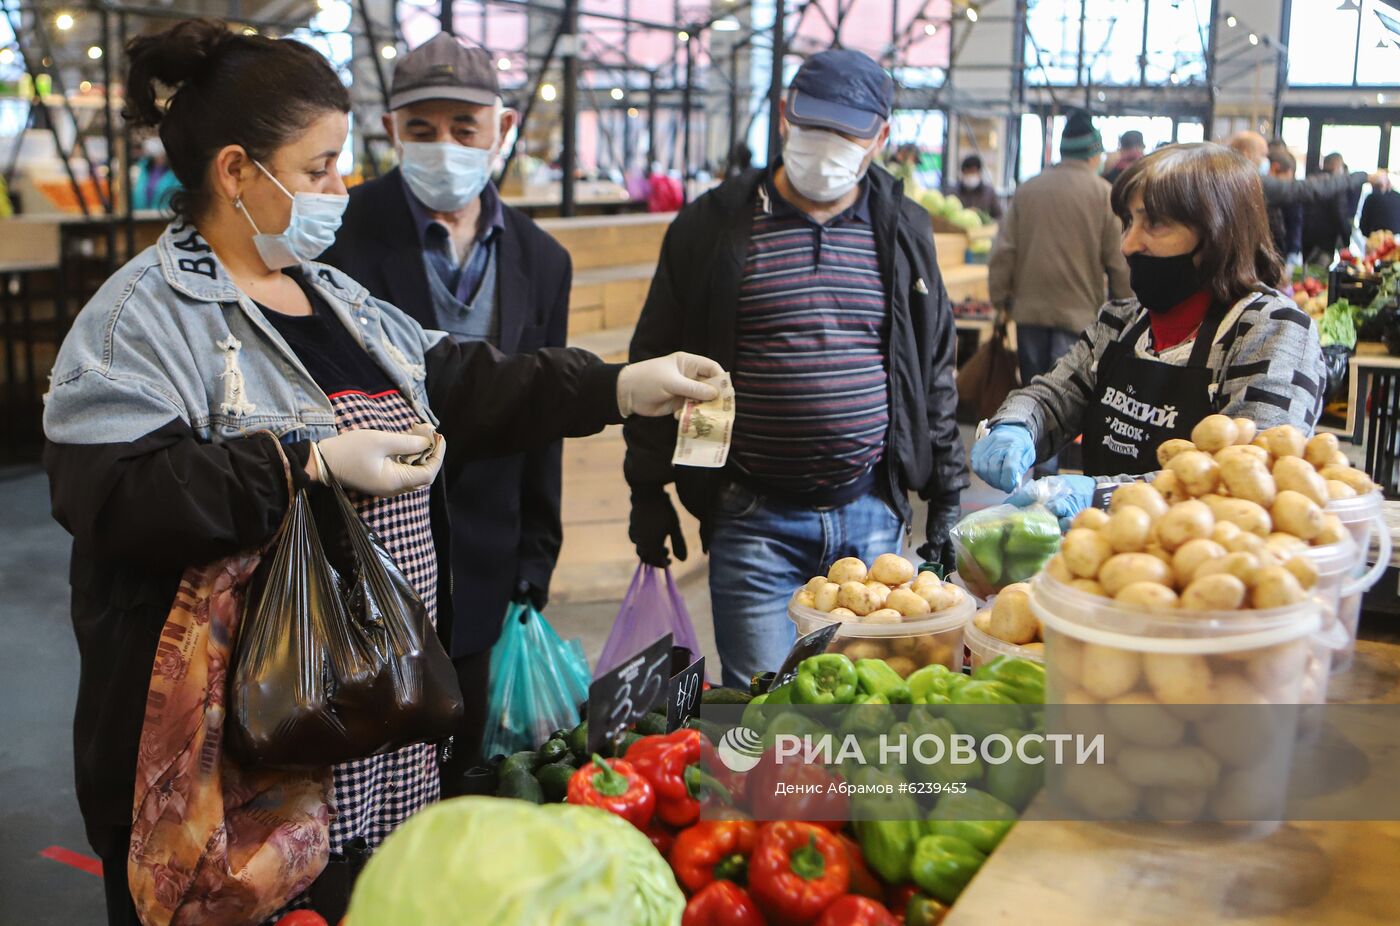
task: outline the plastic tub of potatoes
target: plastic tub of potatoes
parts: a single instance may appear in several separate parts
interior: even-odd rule
[[[1382,496],[1379,489],[1352,497],[1334,498],[1324,508],[1330,514],[1335,514],[1354,540],[1356,549],[1354,559],[1364,565],[1369,552],[1373,531],[1379,535],[1379,551],[1375,562],[1370,569],[1356,568],[1361,575],[1342,584],[1338,593],[1337,612],[1338,619],[1349,638],[1345,645],[1332,656],[1331,671],[1337,673],[1346,671],[1352,665],[1363,594],[1378,581],[1390,562],[1392,547],[1390,532],[1382,516]]]
[[[971,594],[929,572],[916,573],[913,564],[898,555],[885,554],[868,567],[856,558],[838,560],[825,576],[816,577],[794,594],[787,609],[799,637],[835,623],[841,625],[827,651],[845,653],[850,659],[883,658],[902,677],[928,665],[942,664],[954,671],[961,671],[964,628],[977,608]]]
[[[1037,642],[1021,645],[1006,642],[984,631],[979,624],[979,618],[991,612],[989,608],[978,613],[964,628],[964,640],[968,664],[974,670],[1000,656],[1009,656],[1043,663],[1045,659],[1044,644]]]

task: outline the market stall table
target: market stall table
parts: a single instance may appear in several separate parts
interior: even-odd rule
[[[1281,926],[1304,923],[1326,926],[1372,926],[1400,919],[1400,893],[1395,876],[1400,864],[1400,821],[1292,823],[1262,841],[1185,845],[1135,838],[1121,831],[1086,822],[1034,821],[1018,823],[956,903],[944,926],[991,926],[1032,922],[1039,926],[1080,926],[1087,923],[1112,923],[1116,926],[1166,926],[1227,922],[1237,926]],[[1330,702],[1400,703],[1400,645],[1361,641],[1352,671],[1331,680]]]
[[[1396,478],[1397,466],[1400,462],[1400,357],[1392,356],[1383,344],[1371,342],[1359,342],[1350,363],[1347,414],[1345,424],[1339,434],[1352,443],[1365,445],[1365,470],[1390,494],[1397,492]]]

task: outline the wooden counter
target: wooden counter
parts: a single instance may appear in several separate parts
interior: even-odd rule
[[[1150,841],[1115,829],[1083,822],[1031,821],[1016,825],[955,905],[944,926],[1206,926],[1213,923],[1234,926],[1373,926],[1400,923],[1400,822],[1303,822],[1284,825],[1272,836],[1253,842],[1184,845]],[[1328,700],[1400,704],[1400,645],[1361,642],[1352,671],[1331,680]]]

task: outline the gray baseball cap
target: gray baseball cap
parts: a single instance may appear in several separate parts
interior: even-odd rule
[[[438,99],[455,100],[475,104],[492,104],[500,95],[496,69],[489,53],[483,48],[462,42],[445,32],[441,32],[399,59],[391,81],[389,108],[395,110],[420,101]]]

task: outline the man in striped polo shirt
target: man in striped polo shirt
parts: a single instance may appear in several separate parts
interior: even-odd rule
[[[626,474],[632,491],[630,534],[643,561],[659,566],[687,556],[678,518],[664,486],[674,481],[682,503],[699,518],[708,550],[716,637],[726,685],[746,685],[752,674],[776,669],[794,640],[785,605],[795,588],[846,555],[866,559],[901,549],[913,517],[910,490],[929,502],[929,530],[919,555],[952,566],[947,535],[969,476],[955,421],[954,323],[936,262],[929,217],[873,159],[888,137],[894,83],[874,61],[857,51],[835,50],[812,56],[796,74],[783,106],[783,157],[767,169],[744,171],[682,210],[668,231],[657,270],[630,348],[634,361],[682,348],[707,353],[731,371],[736,394],[736,420],[729,462],[722,471],[671,466],[676,423],[627,424]]]

